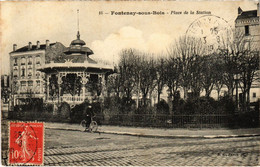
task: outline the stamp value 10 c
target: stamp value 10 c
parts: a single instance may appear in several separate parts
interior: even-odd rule
[[[31,122],[10,122],[9,125],[9,156],[8,163],[11,165],[41,165],[43,164],[44,148],[44,125],[43,123]]]

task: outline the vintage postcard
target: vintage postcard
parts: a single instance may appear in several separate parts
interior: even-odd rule
[[[259,109],[260,95],[259,60],[260,38],[260,17],[259,0],[209,1],[22,1],[0,1],[0,14],[1,110],[1,166],[36,166],[40,165],[47,166],[260,166],[260,114]]]

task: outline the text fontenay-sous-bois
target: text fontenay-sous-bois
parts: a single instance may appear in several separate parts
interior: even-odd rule
[[[195,15],[206,14],[211,14],[211,11],[198,11],[200,10],[194,11],[178,11],[172,10],[174,11],[111,11],[109,12],[99,11],[99,15],[103,15],[120,16],[133,16],[140,15],[138,16],[149,15],[185,15],[192,14],[190,15],[197,14]]]

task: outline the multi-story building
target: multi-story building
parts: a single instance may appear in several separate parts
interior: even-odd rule
[[[243,11],[239,6],[238,11],[238,15],[235,21],[235,28],[245,34],[245,39],[248,43],[249,47],[253,49],[258,49],[259,51],[260,41],[260,22],[259,17],[260,19],[260,15],[259,2],[257,5],[257,10]]]
[[[238,32],[243,34],[244,39],[246,43],[246,46],[249,47],[250,50],[254,50],[259,53],[260,49],[260,14],[259,3],[257,4],[257,8],[256,10],[244,11],[239,7],[238,10],[238,15],[235,21],[235,28]],[[259,93],[260,88],[259,81],[254,81],[256,82],[253,82],[250,92],[250,101],[253,102],[258,101],[260,96],[260,91]],[[260,71],[257,71],[258,75],[260,74]],[[240,96],[242,95],[241,93]]]
[[[58,50],[64,48],[62,44],[58,42],[54,43],[49,43],[49,40],[46,40],[46,43],[41,45],[39,41],[34,46],[30,41],[27,46],[22,47],[18,49],[16,44],[13,45],[13,50],[10,54],[10,63],[11,85],[12,97],[14,105],[21,104],[32,98],[43,98],[45,93],[44,78],[44,73],[37,70],[46,63],[48,63],[49,56],[47,57],[46,55],[51,55],[55,54],[52,49]]]

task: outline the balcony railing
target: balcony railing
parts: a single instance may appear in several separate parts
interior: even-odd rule
[[[82,103],[84,101],[84,97],[82,96],[63,96],[59,97],[59,100],[58,97],[55,97],[51,96],[49,97],[48,98],[48,102],[59,102],[57,101],[61,102],[74,103]]]

